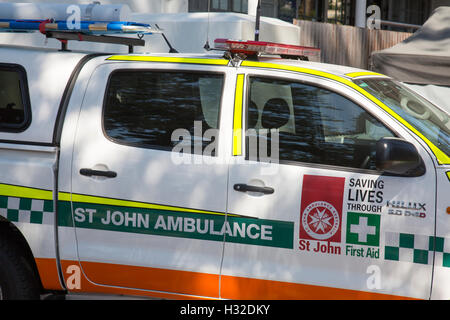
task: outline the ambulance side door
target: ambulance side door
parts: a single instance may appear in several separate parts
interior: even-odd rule
[[[251,70],[243,79],[243,117],[234,121],[243,125],[242,148],[235,147],[233,160],[230,168],[228,194],[228,223],[221,280],[221,297],[235,299],[266,299],[383,298],[402,297],[429,298],[432,274],[432,254],[428,241],[434,234],[435,188],[435,169],[429,154],[415,139],[386,113],[360,94],[336,82],[312,76],[295,76],[269,70]],[[424,162],[427,173],[409,177],[385,175],[375,169],[376,143],[384,137],[398,137],[411,142],[417,149]]]
[[[230,120],[220,113],[234,102],[223,93],[234,88],[234,77],[229,77],[227,67],[165,63],[117,62],[100,65],[93,74],[82,107],[75,139],[72,169],[72,213],[76,232],[78,256],[83,273],[90,282],[107,290],[110,286],[212,297],[218,297],[220,265],[223,247],[223,237],[212,234],[211,229],[216,228],[225,220],[228,166],[220,160],[229,141],[218,133],[224,122]]]

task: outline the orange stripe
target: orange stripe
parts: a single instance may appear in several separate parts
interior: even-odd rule
[[[221,275],[221,298],[225,299],[246,300],[338,300],[396,300],[411,299],[403,297],[377,293],[335,288],[318,286],[292,283],[268,280],[264,280]]]
[[[122,265],[92,262],[82,262],[83,271],[94,276],[98,284],[90,282],[81,271],[80,288],[68,290],[72,292],[112,294],[143,296],[167,299],[201,299],[205,297],[218,298],[219,275],[194,272]],[[413,298],[370,292],[310,285],[268,280],[221,275],[221,299],[247,300],[358,300],[404,300]],[[56,260],[38,258],[36,262],[45,289],[61,290],[56,269]],[[61,262],[66,283],[70,282],[71,273],[65,272],[70,266],[80,266],[78,261],[65,260]],[[160,292],[145,291],[145,290],[164,291]]]
[[[172,270],[144,267],[88,262],[83,261],[81,264],[85,273],[89,278],[92,274],[92,280],[100,284],[113,284],[117,286],[130,287],[140,289],[154,290],[213,297],[218,297],[219,291],[219,275],[194,272]]]
[[[59,279],[56,262],[56,259],[46,258],[36,258],[35,260],[38,271],[41,281],[44,288],[50,290],[62,290],[61,283],[60,285]]]
[[[211,274],[144,267],[140,267],[105,263],[89,262],[84,261],[81,263],[82,267],[80,289],[68,289],[73,292],[115,294],[145,296],[169,299],[200,299],[195,296],[213,297],[218,297],[219,287],[219,276]],[[65,271],[71,266],[81,266],[77,261],[63,260],[61,263],[66,283],[69,287],[71,273]],[[96,283],[91,282],[86,278],[84,273],[94,278]],[[164,292],[152,292],[143,290],[166,291]]]

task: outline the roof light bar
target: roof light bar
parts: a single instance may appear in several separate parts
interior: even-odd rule
[[[311,47],[281,44],[261,41],[244,41],[224,39],[217,39],[214,41],[215,47],[214,49],[228,51],[232,53],[240,53],[248,55],[254,55],[263,54],[287,56],[298,57],[306,57],[316,61],[320,60],[320,49]]]
[[[129,22],[116,21],[112,22],[82,21],[76,26],[69,25],[67,21],[35,20],[18,20],[0,19],[0,32],[28,32],[39,31],[43,32],[48,31],[56,31],[79,32],[87,34],[145,34],[160,33],[161,31],[153,28],[148,24]]]

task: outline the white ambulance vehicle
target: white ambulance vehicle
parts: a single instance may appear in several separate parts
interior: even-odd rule
[[[45,293],[93,293],[170,298],[273,299],[450,299],[450,120],[447,114],[390,78],[367,71],[260,54],[294,51],[299,48],[256,42],[219,41],[215,44],[228,52],[214,55],[162,54],[94,54],[0,45],[0,297],[4,299],[34,299]]]

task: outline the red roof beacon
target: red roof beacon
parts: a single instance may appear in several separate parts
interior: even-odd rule
[[[307,60],[320,61],[320,49],[318,48],[283,44],[261,41],[246,41],[223,39],[218,38],[214,42],[214,49],[227,51],[233,54],[243,54],[249,56],[257,56],[262,54],[273,55],[279,55],[284,58]]]

